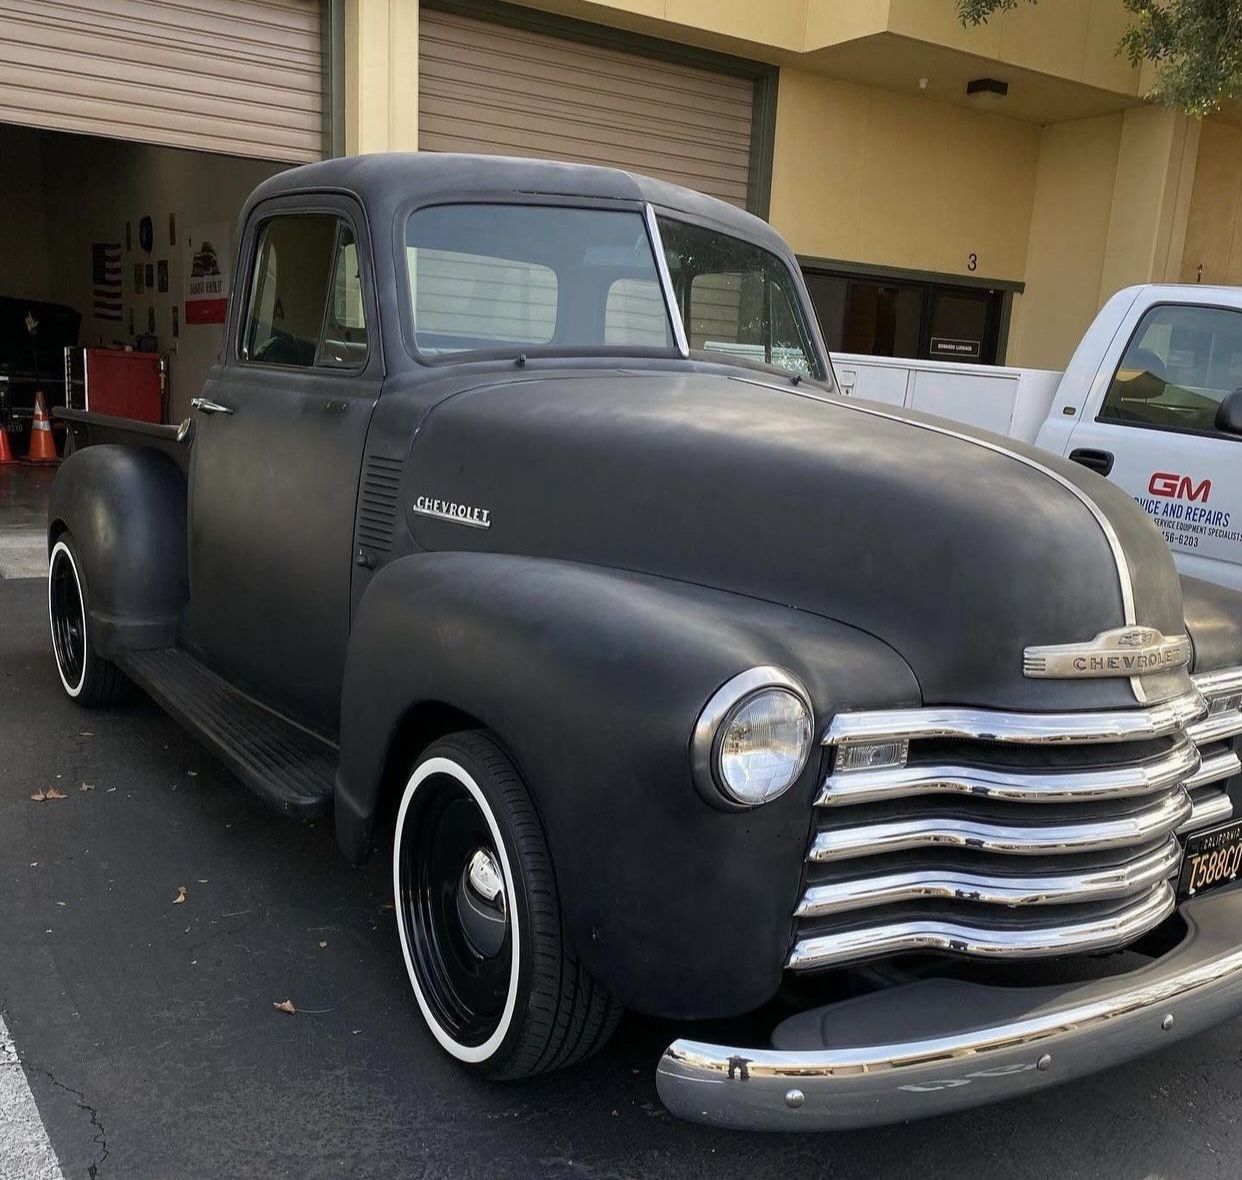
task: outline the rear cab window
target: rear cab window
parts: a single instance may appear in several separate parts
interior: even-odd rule
[[[1166,304],[1152,307],[1144,315],[1132,337],[1107,390],[1099,418],[1103,422],[1233,438],[1216,428],[1216,418],[1221,402],[1242,384],[1242,311],[1213,307]]]

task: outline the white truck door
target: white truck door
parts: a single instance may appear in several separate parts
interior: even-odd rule
[[[1125,346],[1111,373],[1103,373],[1071,433],[1065,451],[1069,457],[1106,475],[1129,492],[1163,532],[1183,573],[1242,590],[1242,436],[1222,429],[1217,420],[1221,403],[1242,385],[1242,301],[1231,291],[1233,307],[1158,301],[1135,311]]]

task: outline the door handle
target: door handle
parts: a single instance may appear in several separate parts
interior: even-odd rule
[[[1104,476],[1109,476],[1114,464],[1114,455],[1110,452],[1087,448],[1073,450],[1068,456],[1070,460],[1086,467]]]
[[[206,414],[213,414],[220,413],[230,415],[236,412],[231,408],[202,397],[196,397],[191,400],[191,408]]]

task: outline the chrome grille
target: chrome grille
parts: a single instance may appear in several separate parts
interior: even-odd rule
[[[821,969],[915,950],[1010,958],[1121,947],[1162,922],[1175,908],[1174,879],[1181,860],[1179,836],[1231,817],[1226,781],[1242,770],[1235,747],[1242,732],[1242,668],[1196,677],[1194,690],[1171,701],[1141,709],[1093,713],[1026,714],[955,708],[937,708],[847,713],[836,716],[823,740],[833,756],[819,795],[788,967],[795,970]]]

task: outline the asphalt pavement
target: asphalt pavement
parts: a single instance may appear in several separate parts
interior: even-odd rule
[[[574,1071],[497,1087],[476,1081],[443,1058],[421,1025],[404,977],[383,859],[356,871],[336,853],[330,823],[299,824],[274,816],[150,702],[92,713],[72,705],[60,691],[47,638],[42,580],[0,579],[0,1177],[42,1176],[38,1146],[27,1143],[21,1096],[29,1095],[64,1177],[402,1177],[596,1177],[619,1178],[822,1177],[1238,1177],[1242,1172],[1242,1019],[1153,1057],[1038,1096],[936,1121],[834,1136],[768,1136],[723,1132],[674,1121],[660,1106],[652,1079],[659,1051],[684,1026],[627,1017],[608,1051]],[[273,1006],[288,998],[298,1011],[290,1016]]]

